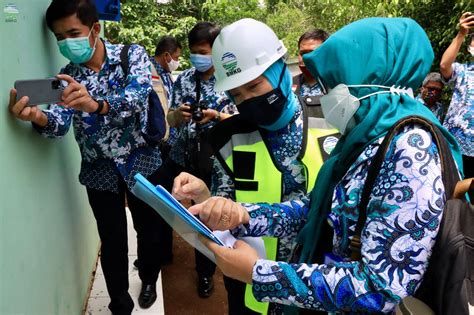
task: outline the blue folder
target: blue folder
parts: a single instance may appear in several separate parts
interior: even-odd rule
[[[135,175],[136,183],[132,190],[135,195],[149,205],[160,214],[163,218],[180,236],[210,259],[214,261],[214,256],[199,240],[197,236],[200,234],[220,245],[225,247],[225,243],[218,237],[195,216],[191,213],[165,189],[161,185],[155,186],[140,174]]]

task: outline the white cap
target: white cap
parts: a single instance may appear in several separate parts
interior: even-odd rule
[[[287,50],[282,41],[280,41],[272,29],[263,23],[253,19],[246,18],[237,21],[223,28],[215,40],[212,49],[212,59],[215,71],[216,83],[214,89],[217,91],[226,91],[240,86],[253,80],[259,76],[276,61],[286,55]]]

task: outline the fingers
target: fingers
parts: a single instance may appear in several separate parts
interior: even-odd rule
[[[201,121],[197,122],[200,124],[204,124],[208,122],[216,117],[216,111],[212,109],[206,109],[202,111],[204,115],[204,117]]]
[[[59,74],[56,76],[59,80],[63,80],[67,82],[68,84],[77,83],[72,77],[66,74]]]
[[[472,14],[471,12],[464,12],[461,16],[460,20],[461,19],[464,19]]]
[[[36,121],[39,117],[41,114],[41,109],[35,106],[27,106],[18,114],[18,118],[25,121]]]
[[[29,108],[28,104],[29,100],[29,97],[25,96],[24,96],[17,102],[13,104],[14,105],[9,106],[10,111],[14,116],[23,120],[24,120],[25,117],[29,117],[22,114],[22,111]],[[29,110],[26,112],[29,113]]]
[[[190,106],[188,105],[182,104],[178,109],[184,112],[189,112],[190,110]]]
[[[16,102],[16,96],[17,94],[16,89],[12,89],[10,90],[9,107],[10,112],[11,110],[12,109]]]
[[[199,204],[198,204],[191,206],[188,210],[191,214],[196,215],[200,215],[201,212],[204,206],[203,204],[205,203],[201,203]]]
[[[199,208],[192,207],[194,211],[198,211],[200,220],[207,226],[212,230],[222,230],[222,231],[234,228],[241,224],[239,211],[243,211],[238,208],[241,205],[237,205],[232,200],[220,197],[211,197],[205,203],[199,204]]]
[[[209,209],[209,216],[206,221],[202,221],[214,230],[226,230],[229,228],[230,220],[230,210],[226,203],[226,199],[222,198],[217,198],[213,204],[208,207],[213,207]],[[202,213],[200,216],[201,217]]]
[[[62,94],[62,99],[65,104],[68,105],[74,100],[78,98],[85,97],[89,97],[89,95],[86,89],[80,84],[76,82],[69,85],[69,86],[65,88]]]
[[[205,183],[200,179],[186,172],[182,172],[181,174],[177,176],[174,180],[173,189],[173,196],[179,200],[186,199],[191,199],[198,203],[200,203],[204,201],[210,197],[210,193]]]
[[[174,179],[173,184],[172,194],[176,199],[180,200],[186,198],[187,198],[186,194],[183,190],[183,185],[184,185],[190,181],[191,177],[194,177],[190,174],[185,172],[182,172]]]

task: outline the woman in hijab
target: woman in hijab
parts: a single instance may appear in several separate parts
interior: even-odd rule
[[[333,152],[320,171],[313,192],[305,198],[278,204],[238,204],[226,199],[214,197],[191,208],[213,230],[231,229],[235,236],[257,236],[290,233],[298,229],[299,263],[290,263],[260,259],[255,251],[244,242],[238,241],[233,249],[221,247],[209,241],[203,240],[214,253],[218,264],[225,275],[253,284],[253,293],[257,300],[281,303],[300,307],[335,312],[391,312],[404,297],[413,295],[420,284],[427,267],[442,216],[445,201],[439,153],[429,131],[420,125],[414,124],[404,126],[392,139],[369,197],[366,220],[361,237],[361,260],[351,261],[349,244],[355,232],[361,196],[369,167],[387,131],[400,119],[412,115],[424,116],[440,129],[450,148],[457,165],[461,168],[462,162],[458,144],[425,106],[415,100],[410,90],[418,89],[430,68],[433,60],[433,52],[425,32],[415,21],[405,18],[369,18],[349,24],[334,34],[316,50],[304,57],[304,61],[314,77],[319,77],[330,93],[321,100],[325,118],[343,134]],[[181,196],[188,194],[193,183],[180,181],[179,176],[175,181],[175,194]]]

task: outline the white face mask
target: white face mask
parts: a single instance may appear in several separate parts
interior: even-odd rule
[[[472,57],[474,57],[474,46],[469,46],[468,50]]]
[[[394,86],[390,87],[377,85],[351,85],[339,84],[320,99],[323,113],[326,121],[340,131],[343,135],[349,132],[355,125],[354,115],[357,111],[360,105],[360,100],[364,99],[377,94],[390,93],[399,95],[404,94],[408,95],[413,98],[413,93],[411,88],[408,89]],[[387,89],[387,91],[382,91],[371,93],[365,96],[358,98],[350,94],[349,87],[373,87]]]
[[[179,61],[174,60],[171,56],[171,61],[166,63],[168,67],[170,72],[172,72],[178,69],[179,65],[180,65]]]

